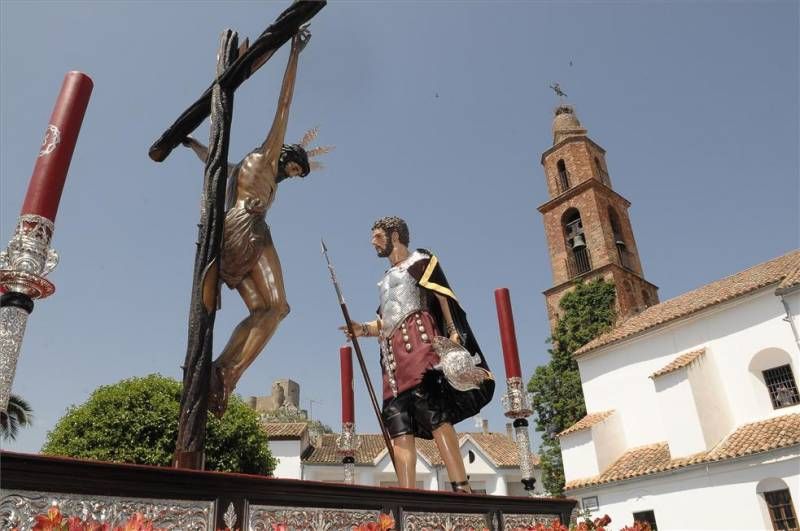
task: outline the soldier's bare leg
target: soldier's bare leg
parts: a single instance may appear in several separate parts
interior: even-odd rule
[[[411,434],[407,434],[392,439],[392,443],[397,467],[398,483],[401,488],[415,488],[416,484],[416,477],[415,473],[416,461],[415,437]]]
[[[441,425],[433,431],[433,436],[440,454],[444,461],[450,480],[454,485],[454,490],[465,492],[471,492],[468,482],[464,464],[460,452],[457,435],[452,424],[446,423]]]
[[[252,272],[241,282],[237,288],[250,313],[236,328],[224,350],[214,363],[212,378],[212,396],[208,408],[215,414],[221,417],[227,406],[227,400],[241,376],[262,350],[274,333],[280,322],[290,312],[286,298],[280,261],[273,245],[267,245]]]

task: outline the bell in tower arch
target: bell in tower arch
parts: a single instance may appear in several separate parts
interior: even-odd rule
[[[585,239],[583,234],[578,234],[573,238],[572,247],[573,249],[577,249],[586,247]]]

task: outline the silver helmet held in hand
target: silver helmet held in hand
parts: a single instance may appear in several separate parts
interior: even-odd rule
[[[459,391],[466,391],[478,389],[480,384],[486,380],[493,379],[492,375],[489,371],[478,366],[480,358],[477,354],[473,355],[462,346],[446,337],[436,336],[433,340],[433,348],[439,356],[440,362],[434,368],[443,372],[445,378],[452,387]]]

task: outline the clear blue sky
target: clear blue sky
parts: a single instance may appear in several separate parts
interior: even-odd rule
[[[503,371],[492,290],[510,287],[526,377],[546,359],[548,329],[542,292],[552,284],[539,206],[547,199],[539,156],[552,142],[550,127],[556,99],[547,85],[559,81],[593,139],[605,148],[614,188],[632,202],[631,216],[647,279],[659,286],[662,300],[783,253],[798,246],[798,8],[795,1],[600,2],[332,2],[313,20],[313,39],[302,56],[287,140],[299,139],[307,128],[320,125],[320,142],[338,146],[325,160],[327,169],[306,179],[283,183],[268,218],[284,269],[291,314],[239,384],[241,395],[266,394],[273,379],[288,377],[300,382],[303,408],[315,399],[314,416],[334,427],[339,425],[338,357],[340,314],[319,249],[320,235],[327,240],[354,318],[370,319],[377,304],[376,286],[385,266],[369,246],[369,228],[375,218],[392,213],[408,219],[414,244],[437,251],[492,366],[502,383]],[[149,144],[210,84],[219,33],[229,26],[254,39],[289,2],[4,2],[0,3],[0,240],[10,239],[40,142],[64,73],[75,68],[91,74],[96,84],[61,203],[54,243],[63,260],[51,276],[58,293],[37,305],[29,324],[13,390],[32,403],[36,424],[6,448],[35,452],[68,405],[82,403],[95,387],[153,371],[179,378],[186,345],[186,325],[202,171],[199,160],[182,148],[160,165],[147,158]],[[264,138],[273,114],[287,52],[281,51],[236,94],[231,158],[236,160]],[[217,322],[217,350],[246,311],[234,292],[227,292]],[[364,432],[377,432],[361,379],[357,380],[357,427]],[[484,410],[493,430],[502,430],[501,383],[496,402]],[[374,381],[379,375],[377,348],[365,342]]]

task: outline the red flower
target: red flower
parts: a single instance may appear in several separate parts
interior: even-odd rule
[[[32,528],[32,531],[61,531],[67,529],[67,522],[62,523],[63,518],[58,507],[56,506],[51,506],[48,510],[47,515],[39,515],[34,518],[36,522]]]
[[[389,531],[393,529],[395,525],[395,522],[392,516],[388,514],[381,513],[378,520],[379,526],[380,531]]]
[[[611,523],[611,518],[606,514],[601,518],[595,519],[594,522],[595,527],[599,527],[609,525],[607,524]]]

